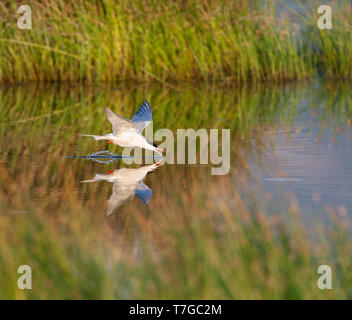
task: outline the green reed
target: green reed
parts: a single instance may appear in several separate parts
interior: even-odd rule
[[[321,69],[331,78],[350,78],[352,74],[352,49],[351,45],[352,37],[352,8],[349,2],[345,7],[339,10],[339,8],[335,8],[334,15],[335,13],[334,20],[333,29],[329,30],[320,30],[317,41],[319,53],[319,57]]]
[[[342,79],[346,79],[351,77],[352,67],[351,63],[352,59],[351,35],[352,27],[352,9],[351,2],[347,0],[339,0],[332,2],[326,4],[332,8],[332,29],[318,29],[317,22],[319,17],[317,11],[318,7],[324,3],[316,1],[307,3],[300,0],[296,0],[295,2],[301,10],[301,14],[291,8],[290,10],[293,15],[298,17],[299,25],[304,26],[301,30],[302,32],[300,36],[305,44],[304,51],[308,49],[311,51],[306,53],[311,56],[311,60],[315,69],[321,77],[337,78]]]
[[[312,77],[318,72],[331,78],[351,78],[351,69],[351,10],[349,1],[336,1],[333,5],[333,30],[320,30],[317,26],[317,14],[318,2],[306,4],[299,0],[294,1],[304,12],[298,13],[290,7],[287,14],[280,14],[275,1],[243,1],[192,1],[188,2],[147,0],[122,2],[114,0],[88,1],[41,1],[29,1],[33,12],[33,30],[20,30],[16,26],[18,1],[7,1],[0,3],[0,83],[17,83],[37,81],[52,82],[82,82],[86,83],[127,81],[172,83],[180,81],[227,82],[239,83],[265,81],[281,82]]]
[[[247,82],[271,80],[278,82],[311,76],[313,71],[309,48],[302,52],[302,41],[297,40],[295,27],[285,18],[276,18],[273,1],[264,7],[260,6],[260,1],[191,1],[187,2],[146,0],[122,2],[113,0],[91,1],[50,1],[29,1],[33,12],[33,30],[19,30],[14,22],[17,18],[17,2],[10,1],[0,4],[2,15],[2,31],[0,37],[0,79],[5,83],[13,83],[33,81],[81,81],[88,83],[99,81],[112,82],[127,80],[166,82],[188,80]]]

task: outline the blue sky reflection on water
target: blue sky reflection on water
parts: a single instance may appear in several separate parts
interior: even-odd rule
[[[330,125],[321,126],[309,111],[305,111],[297,119],[290,129],[282,129],[266,133],[274,151],[267,153],[266,162],[270,164],[265,168],[259,168],[255,162],[251,166],[264,190],[277,197],[291,191],[297,199],[300,207],[305,216],[310,220],[319,215],[323,220],[327,219],[326,206],[330,206],[341,213],[352,213],[352,131],[350,127],[342,128]]]

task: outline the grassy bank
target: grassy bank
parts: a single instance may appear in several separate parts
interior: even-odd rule
[[[33,30],[19,30],[15,22],[18,18],[16,1],[5,1],[0,4],[2,15],[0,42],[0,80],[5,83],[14,83],[30,81],[83,81],[89,83],[97,81],[111,82],[125,80],[152,81],[175,81],[190,80],[246,82],[273,80],[277,82],[308,77],[314,73],[314,60],[310,46],[303,46],[302,41],[296,37],[299,26],[291,23],[286,16],[277,17],[271,0],[264,8],[259,1],[157,1],[153,0],[131,1],[98,0],[94,1],[68,1],[58,0],[41,1],[37,0],[28,2],[32,9],[33,23]]]
[[[32,9],[33,30],[21,30],[17,28],[17,8],[21,3],[14,1],[1,2],[0,35],[0,82],[13,83],[33,81],[66,81],[91,83],[96,81],[113,82],[128,80],[169,82],[187,80],[212,81],[252,82],[269,80],[278,82],[309,77],[319,72],[330,77],[351,78],[352,50],[349,45],[351,38],[351,9],[348,1],[335,2],[333,6],[333,30],[319,30],[316,24],[318,3],[298,6],[305,9],[298,15],[292,7],[283,15],[275,11],[275,1],[266,1],[264,7],[262,1],[191,1],[187,2],[146,0],[121,2],[113,0],[79,1],[45,1],[37,0],[28,2]],[[287,13],[296,19],[292,22]]]
[[[327,3],[331,8],[332,16],[332,29],[318,29],[317,24],[318,18],[317,9],[323,2],[312,1],[306,6],[303,1],[296,1],[299,5],[300,13],[291,8],[291,12],[298,17],[299,24],[304,27],[305,31],[302,35],[305,44],[310,47],[314,63],[314,67],[322,76],[336,79],[337,78],[344,79],[351,78],[352,74],[352,48],[350,44],[352,40],[352,7],[350,1],[344,0],[338,0],[333,2]]]

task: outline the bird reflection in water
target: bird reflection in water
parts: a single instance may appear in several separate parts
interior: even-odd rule
[[[104,180],[113,183],[113,188],[112,193],[108,201],[107,208],[105,212],[105,216],[110,216],[118,208],[136,195],[144,204],[148,204],[152,196],[152,190],[142,182],[147,174],[155,170],[164,164],[163,159],[156,163],[138,168],[126,168],[116,169],[113,171],[109,171],[108,174],[95,174],[93,179],[81,181],[83,183],[100,181]]]

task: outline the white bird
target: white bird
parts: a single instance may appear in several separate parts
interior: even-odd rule
[[[154,164],[134,169],[123,168],[108,172],[108,174],[96,174],[93,179],[81,181],[83,183],[99,181],[103,180],[114,183],[112,195],[110,197],[105,214],[108,216],[112,214],[117,208],[121,206],[130,199],[132,199],[135,195],[142,200],[143,204],[148,204],[152,196],[152,190],[142,182],[148,173],[153,171],[163,165],[163,160],[161,160]]]
[[[108,118],[112,125],[113,133],[108,134],[104,135],[81,135],[92,137],[96,140],[109,140],[108,144],[109,143],[113,143],[122,147],[138,147],[150,150],[156,152],[162,156],[163,149],[158,148],[146,140],[146,139],[142,134],[143,129],[152,121],[152,111],[149,102],[146,100],[140,107],[136,113],[131,120],[130,120],[118,115],[107,108],[105,108],[106,113]]]

